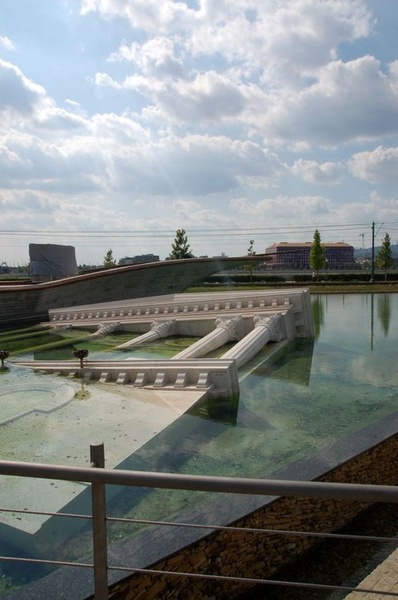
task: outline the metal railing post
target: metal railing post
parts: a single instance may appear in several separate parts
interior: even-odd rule
[[[107,541],[106,518],[106,493],[105,484],[102,483],[92,482],[91,486],[92,502],[93,532],[94,578],[94,600],[107,600],[108,596],[107,557]],[[102,442],[97,444],[90,444],[90,458],[91,466],[95,468],[105,468],[104,445]]]

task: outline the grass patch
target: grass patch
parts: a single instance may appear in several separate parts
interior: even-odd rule
[[[315,294],[331,294],[354,293],[394,293],[398,292],[398,282],[390,283],[352,283],[346,284],[338,283],[322,282],[311,284],[286,282],[282,284],[272,284],[234,285],[230,283],[225,285],[221,284],[216,286],[196,286],[187,289],[185,293],[225,292],[226,291],[267,291],[291,288],[302,288],[309,289],[310,293]]]

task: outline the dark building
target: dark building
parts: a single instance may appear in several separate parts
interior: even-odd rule
[[[29,243],[29,250],[30,261],[29,266],[29,274],[33,283],[44,282],[74,276],[78,274],[78,269],[76,260],[75,249],[73,246],[60,245],[56,244],[43,244]]]
[[[267,247],[264,253],[273,255],[271,261],[267,264],[272,267],[283,269],[310,269],[310,251],[312,246],[312,242],[292,242],[280,242]],[[353,269],[356,265],[354,255],[354,247],[344,242],[321,243],[325,250],[326,269]]]

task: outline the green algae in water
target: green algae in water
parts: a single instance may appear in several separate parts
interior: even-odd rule
[[[251,473],[256,461],[252,456],[259,455],[265,472],[274,447],[275,455],[270,462],[278,465],[309,452],[325,447],[340,437],[358,430],[397,409],[397,395],[395,368],[393,359],[398,332],[394,315],[397,311],[396,294],[391,294],[388,299],[359,296],[320,296],[314,299],[314,312],[318,334],[316,341],[300,341],[273,363],[260,366],[248,376],[249,366],[242,368],[241,392],[235,432],[219,434],[215,460],[207,451],[204,471],[212,473],[217,462],[225,467],[220,470],[229,474],[239,471],[236,457],[230,456],[229,447],[242,448],[242,475]],[[196,341],[191,338],[166,338],[123,352],[113,350],[116,345],[134,337],[130,332],[112,334],[96,340],[75,340],[76,346],[88,348],[92,359],[99,359],[103,356],[114,358],[169,358]],[[36,351],[36,358],[70,358],[71,346]],[[64,335],[66,341],[73,337],[68,329]],[[192,467],[196,471],[200,460],[196,460]],[[217,351],[212,355],[221,355],[226,348]],[[280,449],[281,439],[286,446],[286,450]],[[255,452],[246,451],[252,444]],[[79,335],[90,333],[80,330]]]
[[[398,295],[337,295],[315,298],[316,337],[314,341],[299,341],[270,364],[259,365],[252,373],[247,365],[241,370],[240,396],[234,419],[229,421],[212,420],[209,411],[203,419],[199,411],[184,415],[128,458],[120,468],[198,474],[252,477],[267,477],[277,470],[321,450],[398,410],[398,386],[395,362],[398,337]],[[153,519],[175,518],[193,506],[204,506],[213,495],[160,490],[142,492],[123,490],[109,505],[113,515]],[[164,358],[176,354],[195,340],[168,339],[131,351],[130,355],[139,358]],[[65,558],[80,556],[90,552],[91,540],[88,529],[56,550]],[[120,338],[113,334],[91,347],[100,359],[102,349],[114,356],[128,356],[129,352],[112,354],[112,347]],[[133,533],[130,526],[111,524],[110,541],[116,541]]]

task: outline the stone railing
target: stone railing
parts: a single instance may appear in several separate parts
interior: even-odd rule
[[[203,395],[222,397],[235,396],[239,394],[239,384],[235,360],[208,359],[185,360],[140,360],[108,361],[94,361],[86,360],[82,368],[74,361],[28,361],[18,362],[18,366],[24,366],[36,370],[59,374],[107,383],[114,383],[124,385],[131,385],[139,388],[186,389],[203,390]]]

